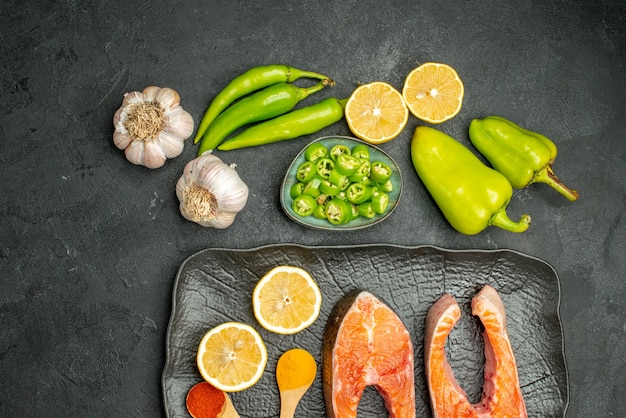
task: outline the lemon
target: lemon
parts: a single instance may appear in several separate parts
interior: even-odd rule
[[[201,340],[197,353],[197,366],[203,378],[213,386],[225,392],[235,392],[244,390],[252,386],[261,378],[267,363],[267,350],[261,337],[255,329],[248,325],[236,322],[226,322],[208,331]]]
[[[394,87],[384,82],[378,81],[358,86],[352,93],[345,106],[345,118],[350,129],[355,136],[371,144],[380,144],[391,140],[398,136],[407,124],[409,112],[402,96]]]
[[[454,117],[461,110],[464,94],[464,86],[457,72],[447,64],[430,62],[421,65],[411,71],[406,78],[402,94],[410,112],[419,119],[432,124],[439,124]]]
[[[320,312],[322,297],[318,286],[309,273],[300,267],[281,265],[272,269],[261,278],[255,287],[252,298],[254,314],[260,325],[270,331],[281,334],[294,334],[311,325],[317,318]]]

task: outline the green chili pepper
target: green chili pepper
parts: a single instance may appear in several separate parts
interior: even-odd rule
[[[316,173],[316,168],[313,162],[309,161],[305,161],[297,167],[296,176],[297,181],[305,183],[311,181],[315,177]]]
[[[339,156],[343,154],[347,155],[351,155],[351,151],[349,147],[346,146],[341,144],[337,144],[331,148],[329,154],[332,160],[336,161]]]
[[[351,176],[356,173],[361,164],[359,159],[347,154],[340,154],[335,161],[335,168],[341,173],[347,176]]]
[[[348,223],[351,217],[351,207],[345,200],[335,197],[329,201],[326,205],[326,217],[329,222],[336,225]]]
[[[330,173],[328,179],[331,183],[339,187],[342,191],[347,189],[351,182],[347,176],[343,174],[335,168],[333,168]]]
[[[320,190],[321,180],[318,178],[314,178],[307,183],[306,183],[303,189],[302,193],[316,198],[316,197],[320,196],[321,192]]]
[[[360,216],[367,218],[373,218],[376,214],[377,213],[373,210],[373,206],[371,201],[370,201],[359,204],[357,207],[358,212]]]
[[[351,183],[346,190],[346,196],[348,200],[352,203],[356,204],[360,204],[368,200],[372,197],[372,189],[362,183]]]
[[[375,213],[380,214],[384,213],[387,207],[389,202],[389,198],[388,194],[380,191],[375,191],[372,196],[371,201],[372,205],[372,209]]]
[[[382,184],[388,181],[391,177],[392,173],[392,169],[388,165],[381,161],[375,161],[371,163],[370,174],[370,178],[377,183]]]
[[[332,200],[332,196],[327,195],[323,193],[316,198],[316,203],[319,205],[325,205],[331,198]]]
[[[283,82],[290,83],[300,78],[309,78],[323,80],[327,80],[330,85],[335,84],[332,80],[324,75],[313,72],[302,70],[284,65],[266,65],[252,68],[234,78],[214,99],[209,106],[200,123],[193,142],[197,144],[216,117],[237,99],[261,89],[277,83]]]
[[[535,182],[543,182],[548,184],[571,201],[577,200],[578,192],[570,189],[563,184],[553,172],[552,165],[557,155],[556,145],[548,138],[540,134],[525,129],[510,121],[498,116],[490,116],[480,120],[475,118],[471,123],[469,129],[469,137],[474,146],[484,155],[494,168],[506,177],[514,188],[522,189]]]
[[[332,97],[323,100],[316,104],[299,109],[293,111],[265,122],[255,125],[228,139],[217,148],[223,151],[262,145],[295,138],[314,133],[342,119],[344,115],[344,107],[347,99],[340,100]]]
[[[321,157],[323,158],[318,159],[315,164],[316,164],[317,174],[321,177],[327,180],[329,176],[334,167],[334,162],[329,158]]]
[[[390,180],[389,180],[383,184],[379,184],[378,187],[379,190],[386,193],[389,193],[393,191],[393,182]]]
[[[290,189],[290,197],[293,199],[302,194],[305,184],[303,183],[298,182],[293,184]]]
[[[323,81],[313,86],[304,89],[288,83],[277,83],[240,100],[231,106],[218,116],[205,132],[200,144],[198,155],[215,148],[229,135],[244,125],[273,118],[284,114],[290,111],[301,101],[310,95],[324,88],[327,84]]]
[[[313,212],[313,216],[318,219],[326,219],[326,205],[327,204],[323,203],[321,205],[319,202]]]
[[[306,217],[312,214],[317,206],[315,199],[311,196],[303,194],[294,199],[292,205],[292,209],[300,216]]]
[[[358,218],[360,215],[358,209],[358,205],[357,205],[353,203],[351,204],[350,205],[351,212],[350,215],[350,221],[351,221]]]
[[[362,159],[369,160],[370,158],[369,147],[363,144],[357,144],[352,148],[351,155],[357,158]]]
[[[305,150],[305,159],[308,161],[314,162],[321,158],[328,156],[328,149],[323,144],[319,142],[314,143],[309,145]]]
[[[320,190],[322,193],[330,196],[334,196],[338,195],[341,191],[340,187],[331,183],[328,179],[323,179],[320,186]]]
[[[411,149],[412,162],[418,175],[451,225],[459,232],[469,235],[477,234],[488,226],[493,225],[514,232],[523,232],[528,228],[531,216],[523,215],[518,222],[511,221],[506,213],[506,208],[512,196],[512,186],[504,176],[495,170],[485,165],[467,148],[455,139],[436,129],[418,125],[412,138]]]
[[[369,160],[364,159],[360,159],[360,164],[357,170],[354,174],[349,177],[352,182],[364,182],[368,180],[370,175],[370,168],[371,166]]]
[[[379,186],[378,183],[374,182],[371,178],[368,177],[364,180],[360,182],[370,187],[372,187],[373,190],[377,190]]]

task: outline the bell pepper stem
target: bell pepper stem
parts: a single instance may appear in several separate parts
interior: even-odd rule
[[[509,218],[504,208],[500,209],[500,210],[493,214],[489,221],[489,225],[499,227],[506,230],[513,232],[519,233],[523,232],[528,229],[531,219],[529,215],[525,214],[521,216],[519,221],[517,223]]]
[[[576,201],[578,198],[578,191],[570,189],[561,182],[555,174],[550,163],[543,169],[537,172],[532,182],[541,182],[545,183],[549,185],[571,201]]]

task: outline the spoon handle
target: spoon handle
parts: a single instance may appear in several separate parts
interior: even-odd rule
[[[218,418],[240,418],[239,414],[238,414],[233,405],[232,402],[227,394],[225,394],[226,396],[226,400],[224,408],[222,412],[219,416]]]
[[[293,418],[298,404],[301,399],[307,390],[308,390],[309,386],[301,386],[303,387],[282,391],[280,395],[281,403],[280,418]]]

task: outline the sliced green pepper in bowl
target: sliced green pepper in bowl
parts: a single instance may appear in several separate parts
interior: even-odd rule
[[[402,190],[401,174],[397,165],[389,155],[377,147],[354,138],[330,136],[318,139],[305,146],[296,157],[290,166],[281,186],[281,204],[286,214],[294,221],[308,227],[331,230],[352,230],[371,226],[387,218],[397,206]],[[292,203],[297,192],[314,196],[317,205],[311,214],[304,216],[294,210]],[[300,186],[294,185],[300,182],[297,174],[298,168],[303,169],[305,162],[314,163],[315,173],[313,180]]]

